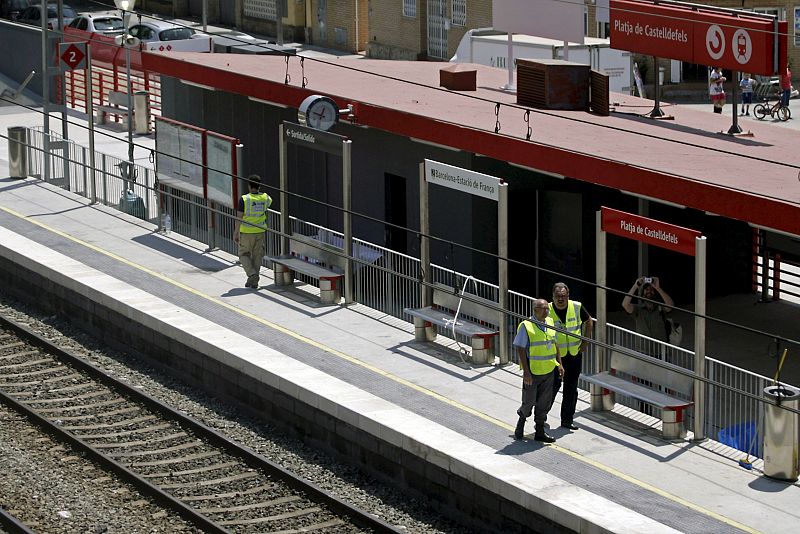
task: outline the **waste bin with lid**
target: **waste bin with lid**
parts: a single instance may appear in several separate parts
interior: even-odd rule
[[[764,395],[770,402],[766,403],[764,439],[764,474],[772,478],[793,481],[798,480],[798,440],[800,436],[798,425],[798,414],[783,408],[790,408],[797,409],[800,396],[800,390],[790,386],[780,385],[775,385],[764,388]]]
[[[17,126],[8,128],[9,175],[13,178],[24,178],[28,176],[28,152],[27,131],[26,127]]]

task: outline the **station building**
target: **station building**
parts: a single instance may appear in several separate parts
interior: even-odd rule
[[[622,95],[612,95],[613,112],[607,117],[584,111],[530,110],[516,104],[516,95],[502,90],[505,72],[475,65],[477,90],[456,92],[439,87],[441,63],[353,60],[323,61],[261,57],[191,54],[154,54],[144,59],[145,70],[160,73],[162,115],[239,138],[245,146],[245,173],[256,172],[266,177],[267,185],[278,188],[278,127],[283,121],[296,122],[299,103],[310,94],[328,95],[343,109],[351,105],[354,111],[331,130],[353,140],[353,211],[368,217],[353,220],[355,236],[416,257],[419,245],[419,165],[426,158],[502,178],[509,184],[509,227],[510,289],[532,295],[547,295],[557,272],[581,281],[595,279],[595,212],[603,205],[698,230],[708,237],[708,295],[715,296],[754,291],[754,244],[761,243],[787,261],[800,257],[794,240],[800,233],[800,194],[796,187],[800,157],[793,149],[798,133],[751,121],[744,126],[753,136],[726,136],[732,119],[674,106],[665,108],[675,119],[657,121],[644,117],[653,103]],[[496,208],[491,201],[432,187],[430,233],[444,241],[433,247],[433,262],[491,282],[496,276]],[[693,260],[663,250],[614,239],[609,241],[609,286],[625,291],[639,272],[666,279],[677,303],[692,301]],[[335,206],[341,206],[341,164],[331,155],[291,146],[288,157],[293,192]],[[334,229],[342,223],[339,209],[297,199],[291,211],[307,220]],[[590,286],[577,291],[586,302],[593,301]]]

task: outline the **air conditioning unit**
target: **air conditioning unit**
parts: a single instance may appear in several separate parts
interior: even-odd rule
[[[517,76],[517,103],[524,106],[543,109],[576,110],[588,111],[589,107],[590,87],[590,65],[560,60],[542,60],[516,59]]]

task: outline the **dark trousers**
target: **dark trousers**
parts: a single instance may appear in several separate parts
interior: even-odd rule
[[[533,381],[531,385],[523,385],[522,398],[522,404],[516,413],[522,418],[526,418],[530,417],[533,411],[535,425],[537,429],[543,429],[552,403],[553,385],[552,387],[553,374],[549,373],[545,375],[533,375]]]
[[[562,357],[562,362],[564,367],[563,388],[561,411],[561,425],[567,425],[573,422],[578,396],[578,381],[582,367],[582,353],[579,352],[576,356],[569,355]],[[553,399],[558,390],[558,386],[554,384]]]

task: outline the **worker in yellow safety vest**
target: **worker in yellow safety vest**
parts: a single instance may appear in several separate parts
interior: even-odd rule
[[[248,177],[249,193],[239,199],[233,239],[239,246],[239,260],[247,276],[245,287],[259,289],[259,275],[265,251],[268,209],[272,203],[272,199],[268,194],[260,192],[261,179],[259,175],[253,174]]]
[[[544,299],[537,299],[534,303],[534,317],[520,323],[517,334],[513,342],[523,373],[522,406],[516,411],[519,417],[514,434],[515,439],[520,440],[524,438],[524,427],[526,420],[533,411],[535,427],[534,440],[546,443],[552,443],[556,440],[545,432],[547,414],[552,404],[554,373],[563,373],[563,368],[560,351],[557,345],[553,320],[549,316],[548,302]]]
[[[549,314],[558,330],[556,337],[557,342],[564,366],[562,375],[564,384],[561,408],[561,427],[570,430],[578,430],[578,426],[573,421],[576,409],[578,381],[582,367],[582,353],[588,345],[588,341],[575,336],[591,338],[593,330],[593,319],[581,302],[569,300],[569,289],[565,283],[559,282],[553,285],[553,301],[550,305]],[[562,380],[555,377],[552,399],[554,399],[561,385]]]

